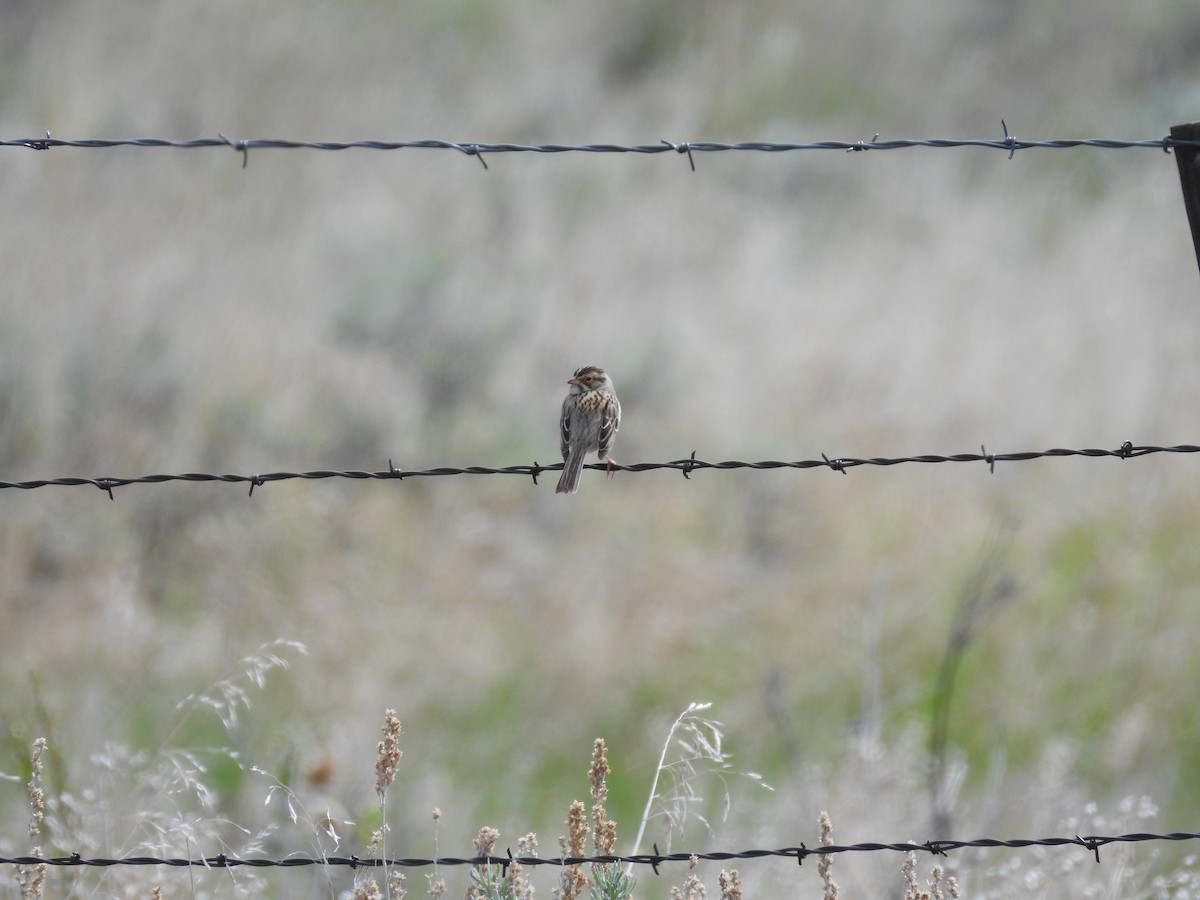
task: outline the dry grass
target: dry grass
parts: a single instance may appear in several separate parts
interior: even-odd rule
[[[744,761],[779,787],[721,833],[735,843],[779,844],[799,810],[829,809],[846,830],[924,832],[929,809],[921,769],[931,687],[962,586],[1000,534],[1016,593],[965,654],[947,723],[961,772],[954,824],[1025,831],[1024,809],[1036,797],[1048,827],[1082,807],[1150,793],[1182,829],[1200,791],[1187,750],[1200,735],[1193,715],[1197,501],[1194,459],[1153,459],[958,468],[635,476],[589,481],[573,503],[515,480],[464,478],[387,485],[291,484],[256,490],[175,484],[103,493],[48,489],[0,497],[0,715],[7,737],[0,771],[23,772],[34,737],[50,740],[55,795],[120,799],[118,820],[50,809],[45,847],[118,851],[146,812],[155,836],[188,825],[152,788],[205,767],[206,817],[240,823],[251,835],[195,830],[199,852],[257,840],[282,853],[328,842],[326,819],[364,847],[382,815],[357,756],[373,739],[378,709],[401,708],[419,772],[395,774],[409,802],[390,813],[389,845],[425,839],[427,808],[443,807],[446,844],[465,848],[483,820],[510,834],[555,828],[574,779],[573,749],[603,731],[628,760],[605,805],[615,820],[635,820],[661,743],[661,723],[696,694],[715,700]],[[1161,154],[932,152],[699,157],[695,174],[678,158],[502,157],[484,171],[458,154],[254,153],[246,170],[232,152],[4,151],[0,365],[0,473],[6,478],[139,473],[553,461],[562,379],[583,360],[612,370],[625,407],[621,459],[785,457],[975,451],[1196,440],[1195,272],[1172,159]],[[768,3],[557,8],[465,2],[354,7],[22,5],[1,34],[0,129],[6,136],[200,135],[630,141],[998,134],[1002,114],[1020,137],[1160,134],[1196,113],[1196,11],[1155,1],[1133,14],[1119,1],[947,10],[937,2],[809,11]],[[249,717],[238,696],[206,692],[267,641],[300,642],[311,655],[244,687],[262,696]],[[312,814],[274,822],[251,765]],[[9,823],[22,820],[24,775],[0,790]],[[1060,751],[1072,756],[1056,785],[1030,775]],[[175,701],[197,693],[223,705],[181,718]],[[23,842],[0,829],[0,851]]]
[[[977,895],[1000,900],[1012,896],[1195,896],[1200,880],[1193,855],[1178,865],[1160,866],[1160,845],[1138,854],[1131,843],[1105,846],[1106,867],[1081,866],[1069,848],[1031,847],[1032,865],[1013,850],[1002,851],[999,865],[990,865],[998,850],[956,851],[946,865],[966,873]],[[408,894],[406,873],[388,862],[384,836],[393,830],[387,816],[387,793],[395,780],[400,722],[388,709],[376,763],[380,820],[366,847],[366,858],[384,861],[381,868],[356,867],[350,872],[332,866],[299,871],[273,870],[269,879],[246,875],[236,868],[211,874],[188,868],[191,897],[338,896],[367,900],[400,900]],[[520,860],[537,857],[537,835],[530,832],[517,840],[517,858],[495,865],[501,831],[484,825],[472,841],[473,862],[466,879],[466,900],[533,900],[535,876]],[[584,857],[590,830],[592,856],[619,854],[616,825],[607,811],[609,765],[605,740],[597,738],[588,774],[592,790],[591,829],[585,804],[574,800],[567,815],[568,835],[559,839],[562,857]],[[124,810],[116,797],[50,795],[42,788],[47,741],[34,743],[29,791],[31,841],[38,841],[51,809],[51,831],[66,833],[62,810],[75,817],[84,836],[95,821]],[[242,857],[264,854],[263,842],[274,826],[251,838],[247,828],[204,814],[162,829],[160,814],[143,808],[138,814],[140,830],[156,829],[154,836],[136,845],[137,852],[170,854],[170,841],[182,840],[190,857],[192,845],[221,840],[220,834],[239,830],[248,841],[239,846],[224,845],[227,856]],[[631,869],[614,863],[593,862],[587,875],[581,862],[559,867],[554,896],[567,900],[588,895],[594,900],[632,900],[637,884]],[[88,896],[102,890],[119,897],[162,896],[154,867],[120,866],[96,871],[85,867],[70,876],[65,896]],[[1094,803],[1085,804],[1086,819],[1073,818],[1058,824],[1055,833],[1117,834],[1146,829],[1159,812],[1149,797],[1124,799],[1115,815],[1103,815]],[[173,799],[178,814],[187,808],[204,813],[210,792],[204,782],[212,773],[194,764],[180,791],[176,759],[163,766],[143,765],[148,786]],[[899,869],[907,900],[944,900],[963,896],[958,876],[939,863],[931,866],[926,884],[921,884],[915,852],[907,852]],[[887,863],[895,858],[885,850],[864,866],[858,853],[840,858],[853,877],[852,893],[888,894],[896,876]],[[277,788],[287,796],[287,818],[314,836],[328,837],[337,847],[341,828],[355,824],[312,818],[296,794],[277,782],[267,790],[268,806]],[[702,900],[708,893],[702,870],[715,868],[692,852],[682,884],[665,886],[672,900]],[[43,897],[43,884],[51,871],[65,881],[66,872],[40,864],[16,866],[16,881],[23,899]],[[780,867],[759,866],[753,887],[764,897],[795,889],[796,871],[785,874]],[[833,876],[834,854],[819,855],[817,869],[825,900],[838,900],[841,888]],[[722,900],[742,900],[740,871],[721,869],[714,879]],[[427,897],[443,897],[451,889],[435,863],[427,874]],[[871,796],[875,814],[888,815],[889,801],[903,795],[906,785],[889,785],[891,796],[879,791]],[[819,818],[819,845],[834,848],[832,819],[823,810]],[[1044,767],[1047,783],[1059,786],[1065,781],[1056,767],[1069,757],[1062,753]],[[743,817],[762,818],[756,805],[737,801]],[[438,859],[437,825],[442,813],[435,808],[432,854]],[[134,777],[137,760],[127,760],[117,774]],[[664,822],[667,835],[683,829],[683,822]],[[351,876],[351,888],[338,895],[336,885]],[[866,795],[847,791],[843,796],[856,800]],[[37,856],[47,852],[35,844],[29,852]],[[669,738],[680,728],[678,719],[669,730]],[[108,851],[119,858],[125,851]],[[682,815],[693,816],[690,805]]]

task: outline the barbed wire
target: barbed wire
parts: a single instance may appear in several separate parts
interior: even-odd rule
[[[1110,150],[1140,148],[1158,149],[1169,154],[1174,147],[1200,147],[1200,141],[1166,135],[1160,138],[1130,140],[1109,138],[1024,140],[1009,133],[1006,122],[1002,119],[1003,137],[965,139],[931,138],[880,140],[878,133],[869,141],[824,140],[805,142],[744,141],[731,143],[707,141],[659,141],[655,143],[629,145],[614,143],[568,144],[547,143],[539,144],[497,143],[432,139],[387,141],[379,140],[325,141],[269,138],[261,139],[238,139],[223,135],[183,140],[149,137],[140,138],[67,140],[55,138],[47,130],[45,137],[0,140],[0,147],[46,150],[55,148],[108,149],[123,147],[187,149],[226,147],[242,153],[244,168],[251,150],[268,149],[339,151],[357,149],[384,151],[413,150],[450,150],[475,157],[487,168],[485,156],[506,153],[558,154],[567,153],[655,155],[665,153],[686,155],[694,172],[696,153],[743,152],[768,153],[825,150],[839,150],[849,152],[916,148],[949,149],[973,147],[1008,151],[1010,160],[1018,150],[1091,148]]]
[[[844,474],[850,469],[862,466],[888,467],[909,463],[927,464],[985,462],[993,474],[997,462],[1020,462],[1048,458],[1108,458],[1131,459],[1159,453],[1188,454],[1200,452],[1200,445],[1140,446],[1127,441],[1115,450],[1092,448],[1075,449],[1055,448],[1039,451],[991,453],[982,445],[979,452],[945,455],[929,454],[899,457],[830,457],[822,452],[821,459],[710,462],[696,458],[695,450],[687,459],[629,464],[588,464],[584,468],[601,471],[637,473],[665,469],[678,471],[688,479],[696,470],[752,470],[825,468]],[[535,485],[540,474],[563,470],[563,463],[542,465],[538,462],[500,467],[475,466],[459,467],[439,467],[420,470],[397,469],[389,458],[388,469],[377,471],[353,470],[324,470],[246,474],[210,473],[155,474],[132,477],[67,477],[22,481],[0,481],[0,489],[28,490],[52,486],[92,486],[104,491],[113,499],[113,489],[136,484],[158,484],[170,482],[217,482],[249,484],[251,496],[255,488],[271,482],[299,479],[399,480],[426,477],[461,475],[515,475],[532,478]]]
[[[207,868],[334,867],[394,867],[417,868],[471,866],[566,866],[588,864],[624,864],[649,866],[658,874],[658,866],[669,863],[690,863],[694,860],[713,861],[748,860],[771,858],[795,859],[799,865],[808,857],[851,853],[885,851],[905,853],[919,851],[945,857],[950,851],[972,848],[1008,848],[1078,846],[1093,854],[1096,862],[1100,862],[1100,849],[1110,843],[1175,842],[1200,839],[1198,832],[1172,832],[1039,838],[952,840],[946,839],[895,843],[867,842],[848,845],[798,846],[775,849],[755,849],[738,851],[683,852],[659,853],[656,846],[653,854],[546,857],[514,857],[510,850],[506,856],[416,858],[402,857],[384,859],[349,856],[315,856],[292,855],[279,859],[258,857],[242,858],[223,854],[200,858],[165,858],[146,856],[111,858],[86,858],[77,853],[58,857],[36,856],[0,857],[0,864],[26,866],[38,865],[103,867],[122,866],[157,866]]]

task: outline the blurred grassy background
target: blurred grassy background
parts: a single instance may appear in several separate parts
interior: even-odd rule
[[[508,478],[270,485],[129,487],[115,494],[52,488],[0,496],[0,719],[5,734],[0,771],[26,778],[31,740],[49,738],[51,795],[68,794],[51,847],[128,853],[145,838],[144,813],[193,801],[138,792],[139,776],[174,750],[220,747],[205,777],[218,815],[253,830],[280,823],[270,853],[310,849],[247,766],[271,771],[311,810],[359,822],[342,845],[359,853],[372,814],[374,745],[387,706],[405,722],[404,759],[390,806],[391,847],[403,856],[433,853],[432,806],[441,806],[440,851],[460,855],[485,822],[509,839],[534,829],[551,855],[569,801],[583,797],[591,739],[606,736],[614,769],[610,810],[630,840],[668,724],[692,700],[712,700],[738,766],[763,772],[776,793],[735,785],[734,818],[714,835],[689,831],[688,848],[812,845],[819,809],[830,809],[839,841],[929,837],[925,739],[953,616],[974,585],[1004,601],[977,623],[952,698],[948,744],[965,778],[951,811],[955,837],[1058,831],[1082,806],[1148,793],[1161,806],[1154,830],[1195,830],[1200,562],[1195,459],[1065,461],[822,472],[586,475],[578,497]],[[502,155],[480,164],[452,152],[251,152],[139,150],[26,152],[2,154],[0,474],[5,480],[162,472],[503,465],[556,459],[558,405],[571,369],[595,361],[612,371],[625,408],[620,461],[898,455],[1196,441],[1200,371],[1196,268],[1172,157],[1153,151],[933,151],[699,155],[695,174],[680,157]],[[1001,117],[1018,137],[1157,137],[1200,113],[1200,9],[1184,0],[837,4],[820,9],[768,0],[558,5],[530,2],[96,4],[0,3],[0,132],[5,137],[245,137],[619,143],[1001,136]],[[242,659],[277,638],[300,642],[232,727],[177,702],[243,670]],[[0,785],[0,850],[24,847],[24,793],[19,782]],[[86,830],[86,797],[108,806],[110,825]],[[768,873],[744,866],[748,893],[765,890]]]

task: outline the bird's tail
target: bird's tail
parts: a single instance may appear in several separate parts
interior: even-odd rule
[[[556,489],[556,493],[573,493],[577,492],[581,475],[585,454],[571,451],[566,462]]]

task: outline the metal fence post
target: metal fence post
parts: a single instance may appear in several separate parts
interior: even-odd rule
[[[1200,146],[1175,146],[1174,148],[1186,210],[1198,263],[1200,266]],[[1200,140],[1200,121],[1172,126],[1169,136],[1179,140]]]

